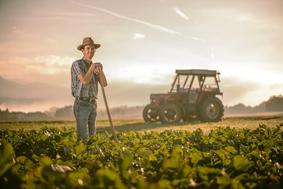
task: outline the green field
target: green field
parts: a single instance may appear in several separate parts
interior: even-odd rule
[[[113,123],[117,131],[146,131],[150,130],[154,131],[175,130],[184,130],[193,131],[199,128],[206,132],[218,127],[231,127],[239,129],[245,128],[250,129],[254,129],[261,125],[267,125],[270,127],[274,127],[278,125],[283,125],[283,115],[274,115],[272,116],[265,116],[243,117],[231,117],[225,118],[219,122],[205,123],[198,121],[194,121],[177,124],[173,125],[168,125],[159,123],[152,123],[148,124],[143,122],[143,120],[113,120]],[[0,129],[8,129],[17,130],[21,129],[28,130],[35,130],[40,129],[45,127],[52,128],[75,128],[75,121],[39,121],[37,122],[0,122]],[[108,120],[97,120],[97,131],[110,131],[109,123]]]
[[[77,138],[75,130],[75,123],[70,121],[30,122],[18,122],[0,123],[0,188],[57,189],[70,189],[74,188],[93,189],[115,188],[120,189],[148,189],[229,188],[237,189],[248,188],[283,188],[283,118],[279,116],[269,116],[267,117],[257,117],[225,118],[222,122],[208,123],[203,123],[196,121],[174,125],[163,125],[158,123],[146,124],[140,120],[115,120],[114,124],[117,131],[118,142],[114,141],[110,128],[107,121],[98,121],[97,133],[85,144]]]

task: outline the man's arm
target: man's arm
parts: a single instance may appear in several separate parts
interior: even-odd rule
[[[83,85],[84,83],[84,85],[89,83],[90,82],[92,78],[94,73],[95,66],[96,65],[92,64],[91,65],[86,74],[85,74],[82,72],[81,71],[78,75],[78,78]]]

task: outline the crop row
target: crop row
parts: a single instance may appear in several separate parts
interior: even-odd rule
[[[281,127],[272,128],[262,125],[254,130],[244,129],[238,130],[231,128],[217,128],[205,134],[199,129],[191,133],[186,131],[140,132],[124,132],[118,133],[118,144],[109,133],[98,133],[85,144],[76,138],[75,129],[55,129],[45,128],[38,131],[22,131],[0,130],[0,188],[81,188],[142,188],[146,189],[151,188],[248,188],[283,188],[283,133]]]

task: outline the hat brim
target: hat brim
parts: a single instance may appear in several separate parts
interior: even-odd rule
[[[80,50],[81,50],[85,47],[83,46],[89,45],[93,45],[95,48],[96,49],[100,48],[101,45],[99,44],[83,44],[85,45],[82,44],[78,46],[77,49]]]

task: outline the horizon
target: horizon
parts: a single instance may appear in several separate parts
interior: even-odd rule
[[[106,89],[107,96],[110,107],[144,105],[149,103],[149,93],[167,93],[175,75],[175,69],[212,69],[220,71],[221,82],[220,87],[224,95],[222,99],[225,106],[229,106],[242,103],[248,106],[255,106],[266,100],[271,96],[283,94],[282,75],[283,66],[282,62],[283,38],[282,34],[283,28],[282,13],[283,1],[277,0],[271,0],[231,1],[223,0],[215,2],[186,0],[171,1],[167,0],[141,1],[124,0],[117,2],[106,0],[57,1],[53,0],[45,2],[31,0],[13,1],[0,1],[0,19],[2,26],[0,33],[0,109],[6,109],[18,111],[43,111],[55,106],[62,107],[73,103],[70,86],[70,68],[73,61],[82,57],[81,52],[75,49],[86,35],[94,38],[95,42],[103,45],[97,51],[94,57],[94,62],[102,62],[109,85]],[[104,107],[100,93],[99,95],[99,109]]]
[[[31,111],[15,111],[12,109],[6,108],[2,109],[0,105],[0,111],[4,111],[8,110],[9,112],[13,112],[30,113],[40,112],[43,113],[51,113],[56,111],[56,110],[65,108],[70,106],[73,107],[73,105],[71,104],[67,105],[61,106],[55,106],[49,107],[49,108],[45,110]],[[261,102],[260,103],[253,106],[248,105],[241,102],[235,104],[229,105],[224,105],[224,108],[232,108],[239,105],[244,105],[245,108],[256,108],[261,105],[261,104],[266,102],[272,97],[282,97],[283,95],[279,94],[281,95],[273,95],[271,96],[267,99]],[[124,108],[134,108],[143,107],[146,105],[140,105],[136,104],[138,105],[125,105],[113,106],[109,108],[111,109]],[[98,107],[97,111],[106,111],[106,109],[104,106],[103,102],[98,102],[100,103]]]

